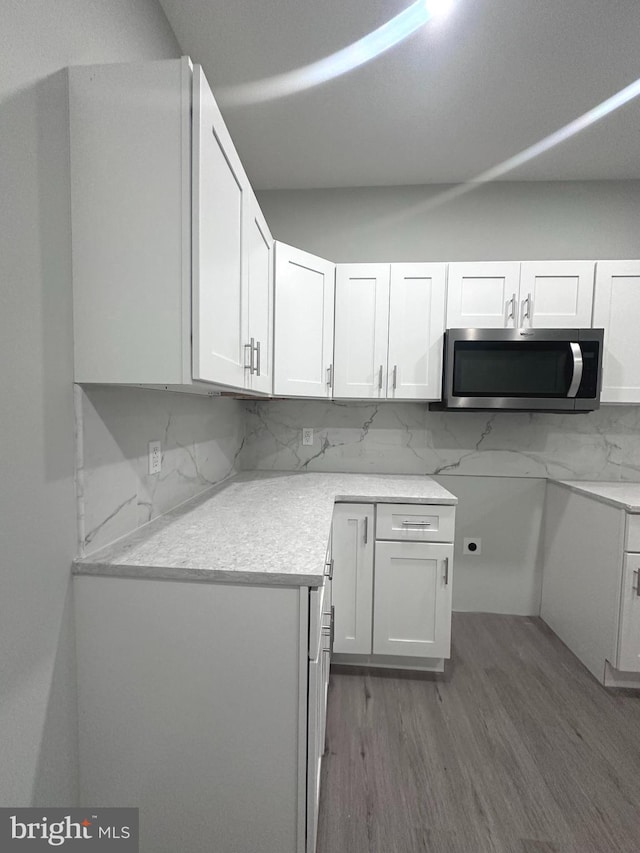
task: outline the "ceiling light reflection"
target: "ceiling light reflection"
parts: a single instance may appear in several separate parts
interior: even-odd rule
[[[243,106],[267,101],[287,96],[313,87],[342,75],[370,61],[400,43],[433,18],[440,18],[452,8],[457,0],[419,0],[393,18],[361,39],[321,60],[291,71],[258,81],[222,88],[216,91],[216,97],[225,106]]]
[[[515,155],[469,180],[456,185],[426,201],[384,218],[385,225],[407,217],[428,212],[471,191],[477,187],[495,180],[514,170],[567,140],[604,118],[640,95],[640,77],[637,80],[561,128]]]

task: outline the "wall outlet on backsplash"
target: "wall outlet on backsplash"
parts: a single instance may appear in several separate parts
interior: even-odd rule
[[[309,446],[313,445],[314,438],[313,435],[313,428],[302,428],[302,442],[303,446]]]
[[[150,441],[148,444],[148,467],[149,475],[159,474],[161,472],[162,464],[162,450],[160,441]]]

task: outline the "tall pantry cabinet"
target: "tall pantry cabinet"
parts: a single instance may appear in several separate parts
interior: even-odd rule
[[[206,392],[218,386],[262,392],[270,392],[273,241],[247,177],[201,68],[184,59],[155,62],[71,67],[69,71],[75,370],[76,382],[158,385]]]

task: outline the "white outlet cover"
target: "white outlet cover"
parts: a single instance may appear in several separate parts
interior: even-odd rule
[[[313,445],[314,439],[313,434],[314,433],[313,428],[302,428],[302,442],[303,446],[309,446]]]
[[[161,472],[162,462],[162,458],[161,441],[150,441],[148,444],[148,465],[149,475],[159,474]]]

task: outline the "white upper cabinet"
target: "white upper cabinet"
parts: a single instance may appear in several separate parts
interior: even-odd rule
[[[193,375],[195,379],[243,387],[245,377],[245,346],[247,335],[247,265],[243,250],[243,235],[247,228],[250,186],[201,68],[196,65],[193,76],[193,298]]]
[[[539,328],[591,328],[592,318],[595,262],[591,261],[531,261],[521,263],[520,286],[520,320],[518,325]]]
[[[453,263],[448,266],[447,328],[512,328],[523,327],[546,328],[591,328],[595,263],[591,261],[528,261],[524,262],[505,262]]]
[[[441,394],[441,367],[445,301],[445,264],[339,264],[336,269],[335,370],[334,397],[340,398],[385,399],[439,399]]]
[[[597,263],[593,319],[594,328],[604,328],[603,374],[601,396],[601,403],[640,403],[640,351],[637,334],[637,319],[640,315],[640,260],[606,261]]]
[[[201,68],[184,59],[154,62],[70,67],[69,90],[75,370],[76,382],[159,385],[206,393],[218,386],[270,393],[270,255],[272,242],[231,139]],[[259,345],[261,376],[257,376],[257,350],[248,351],[251,338]]]
[[[446,328],[509,328],[517,325],[520,266],[518,262],[466,262],[449,264],[448,272]]]
[[[404,263],[391,265],[389,316],[387,397],[391,399],[424,399],[437,400],[441,397],[443,337],[445,321],[445,264]]]
[[[285,244],[275,241],[274,395],[280,396],[332,397],[335,265],[331,262]]]
[[[246,235],[247,245],[247,313],[248,327],[245,338],[245,368],[248,372],[245,385],[253,391],[270,393],[272,389],[273,317],[273,266],[274,242],[266,221],[252,192],[249,198],[249,215]]]
[[[386,398],[389,300],[389,264],[339,264],[336,269],[334,397],[371,399]]]

